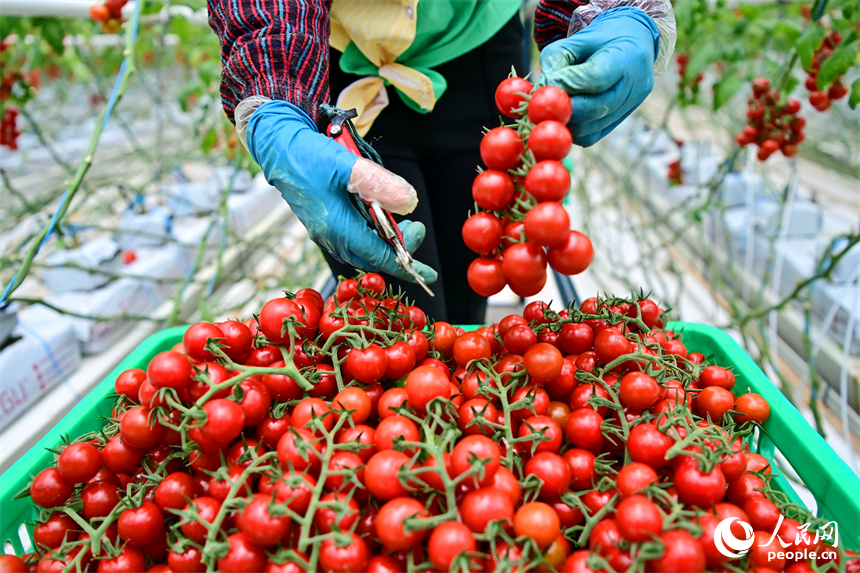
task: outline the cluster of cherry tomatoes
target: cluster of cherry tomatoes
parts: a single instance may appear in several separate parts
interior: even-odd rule
[[[28,493],[41,511],[33,533],[36,549],[25,557],[0,556],[2,571],[194,572],[251,573],[447,571],[680,572],[745,570],[807,572],[811,565],[769,559],[766,551],[755,547],[741,560],[727,558],[716,549],[713,530],[722,519],[735,516],[755,527],[757,539],[780,524],[781,539],[793,539],[803,517],[771,495],[768,460],[749,450],[746,437],[770,415],[765,399],[737,388],[733,372],[709,362],[664,326],[660,308],[652,300],[588,300],[555,313],[543,302],[530,303],[522,313],[467,333],[445,322],[428,323],[423,311],[391,295],[380,275],[370,274],[341,282],[327,302],[312,288],[266,303],[255,320],[195,323],[186,331],[182,343],[153,357],[146,368],[126,370],[115,381],[115,411],[102,430],[59,445],[55,464],[35,476]]]
[[[817,111],[825,111],[831,107],[833,101],[843,98],[848,94],[848,87],[843,84],[841,77],[836,79],[828,86],[818,87],[818,74],[822,62],[829,58],[833,51],[842,41],[841,33],[834,31],[830,31],[816,50],[814,54],[810,69],[805,70],[808,74],[805,85],[809,93],[809,102]]]
[[[12,150],[18,150],[18,145],[17,140],[21,133],[17,127],[17,120],[19,112],[16,108],[7,107],[3,112],[0,122],[0,146],[5,146]]]
[[[468,283],[481,296],[490,296],[499,292],[507,285],[519,296],[532,296],[540,292],[547,280],[547,264],[558,272],[568,275],[580,273],[588,267],[593,257],[593,247],[587,236],[570,228],[570,219],[562,203],[571,188],[570,173],[562,163],[572,147],[572,137],[567,125],[572,113],[569,96],[559,87],[545,86],[534,89],[528,80],[513,75],[500,83],[494,96],[498,108],[505,116],[517,118],[515,127],[503,126],[490,129],[479,144],[481,157],[487,168],[478,174],[472,186],[472,195],[478,210],[463,224],[462,235],[467,247],[480,255],[468,268]]]
[[[748,123],[737,137],[737,142],[742,146],[753,144],[758,145],[757,159],[764,161],[779,150],[787,157],[793,157],[797,152],[798,145],[805,139],[803,129],[806,123],[805,119],[799,116],[801,105],[797,99],[788,99],[784,101],[779,93],[771,88],[771,84],[768,79],[761,77],[752,81],[752,93],[748,101],[747,119]]]
[[[122,9],[129,0],[104,0],[104,2],[93,4],[90,9],[90,16],[92,20],[101,24],[103,32],[109,34],[118,32],[123,20],[122,13]]]

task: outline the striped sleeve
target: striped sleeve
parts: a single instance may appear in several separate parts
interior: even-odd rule
[[[248,96],[257,95],[290,102],[303,109],[315,120],[319,104],[328,100],[328,50],[329,14],[326,0],[207,0],[210,26],[220,38],[222,70],[220,89],[223,107],[230,120],[234,121],[234,111],[237,104]]]
[[[540,49],[553,42],[567,37],[568,27],[573,13],[578,7],[588,4],[588,0],[540,0],[535,12],[534,25],[534,38]]]

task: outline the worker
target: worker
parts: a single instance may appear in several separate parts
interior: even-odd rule
[[[236,124],[237,134],[270,183],[279,190],[314,242],[321,246],[335,276],[354,276],[355,268],[383,272],[399,279],[406,294],[435,318],[463,324],[483,322],[487,301],[467,287],[467,268],[474,256],[462,242],[461,227],[473,205],[470,186],[480,163],[479,146],[483,128],[499,124],[499,113],[494,104],[494,89],[512,70],[523,71],[521,0],[208,0],[210,25],[220,38],[222,66],[221,98],[228,117]],[[675,23],[670,0],[540,0],[535,13],[535,38],[541,51],[541,83],[562,87],[571,97],[573,113],[570,126],[576,145],[593,145],[631,114],[650,93],[655,75],[664,72],[675,44]],[[409,216],[400,223],[406,247],[415,254],[415,270],[434,288],[436,298],[428,298],[396,262],[394,252],[367,224],[348,197],[349,192],[374,200],[393,213]],[[356,128],[381,156],[384,167],[356,157],[324,133],[326,118],[319,107],[331,100],[340,109],[356,109]]]

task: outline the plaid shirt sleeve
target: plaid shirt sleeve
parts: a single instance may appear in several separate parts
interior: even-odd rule
[[[540,0],[539,4],[536,9],[534,20],[534,38],[540,49],[557,40],[566,38],[572,14],[578,7],[588,4],[590,0]]]
[[[222,70],[220,92],[224,109],[230,120],[234,121],[234,109],[239,102],[253,94],[291,102],[305,111],[316,121],[319,104],[329,99],[328,79],[329,59],[328,48],[329,22],[329,3],[325,0],[207,0],[210,26],[220,38]]]

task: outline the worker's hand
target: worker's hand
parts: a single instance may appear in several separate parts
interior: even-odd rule
[[[347,193],[352,192],[368,200],[376,199],[385,210],[404,215],[414,210],[417,203],[416,191],[404,179],[365,159],[356,157],[332,139],[318,132],[311,118],[298,107],[283,101],[271,101],[263,104],[253,112],[247,126],[247,146],[253,158],[262,168],[268,182],[277,188],[308,231],[310,238],[340,261],[367,271],[381,271],[402,279],[414,282],[413,278],[397,264],[394,251],[376,233],[353,205]],[[414,252],[425,238],[426,229],[422,223],[405,221],[400,224],[407,250]],[[438,275],[433,269],[416,261],[413,267],[429,283],[434,283]]]
[[[640,9],[631,7],[618,7],[603,12],[586,27],[568,38],[556,41],[544,48],[541,54],[542,75],[540,84],[558,86],[570,94],[573,112],[570,124],[575,143],[585,147],[593,145],[616,127],[642,103],[652,90],[654,79],[653,67],[659,51],[659,33],[654,21]]]

